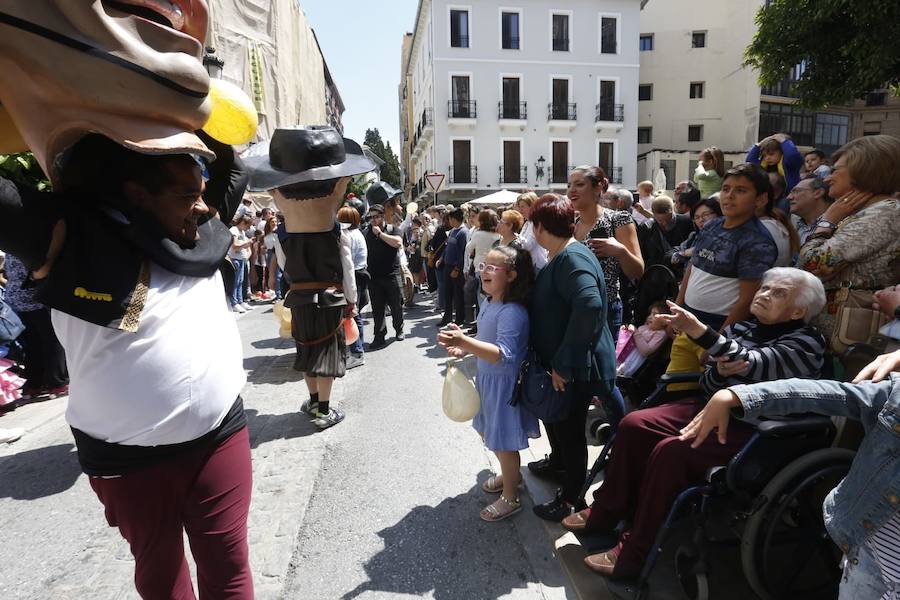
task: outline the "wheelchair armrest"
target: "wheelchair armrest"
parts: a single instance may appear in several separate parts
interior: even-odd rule
[[[789,416],[781,418],[769,418],[762,420],[757,424],[757,428],[761,437],[766,438],[795,435],[805,433],[827,430],[834,427],[830,417],[819,415],[807,414],[803,415]]]
[[[679,383],[697,383],[701,377],[703,373],[694,373],[689,372],[685,373],[666,373],[659,377],[659,384],[665,385]]]

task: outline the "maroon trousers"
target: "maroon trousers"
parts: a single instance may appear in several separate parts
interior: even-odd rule
[[[246,426],[214,448],[200,448],[134,473],[114,478],[90,477],[91,486],[103,504],[108,525],[118,528],[130,545],[135,561],[135,585],[142,598],[156,600],[191,600],[195,598],[183,544],[183,531],[186,531],[197,569],[200,599],[253,599],[253,586],[248,556],[247,523],[252,483],[249,438]]]
[[[699,411],[694,400],[684,400],[657,407],[632,412],[621,421],[612,450],[612,459],[606,470],[603,484],[595,492],[587,527],[591,529],[611,530],[623,519],[631,519],[633,524],[630,530],[624,533],[617,549],[616,576],[629,577],[638,575],[660,528],[679,494],[689,487],[703,483],[709,468],[726,464],[748,441],[754,432],[751,427],[735,422],[729,427],[726,445],[718,444],[717,436],[711,435],[697,450],[690,447],[691,442],[679,442],[680,429],[688,424]]]

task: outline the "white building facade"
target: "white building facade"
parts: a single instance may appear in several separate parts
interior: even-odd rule
[[[614,184],[634,188],[636,175],[639,0],[578,0],[551,2],[535,0],[482,0],[466,3],[420,0],[415,28],[402,63],[407,67],[400,90],[401,112],[412,116],[401,120],[401,136],[408,145],[409,158],[403,166],[410,200],[418,200],[427,193],[423,175],[432,171],[447,174],[447,184],[438,201],[463,201],[501,189],[565,189],[567,173],[574,165],[589,164],[602,166]]]

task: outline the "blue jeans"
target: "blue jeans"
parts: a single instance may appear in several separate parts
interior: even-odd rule
[[[243,303],[244,280],[244,276],[247,264],[247,259],[236,259],[232,258],[231,261],[235,269],[235,275],[233,292],[230,300],[232,306]]]
[[[354,343],[350,345],[349,350],[352,354],[356,354],[360,355],[364,354],[364,346],[363,323],[360,313],[354,316],[359,332],[358,339]]]
[[[625,405],[624,398],[617,386],[613,386],[611,394],[612,402],[603,406],[607,411],[611,424],[615,426],[625,416]],[[618,299],[614,302],[609,304],[607,308],[607,324],[613,340],[614,346],[617,340],[622,322],[623,305],[621,299]]]
[[[443,265],[435,269],[437,278],[438,294],[438,298],[437,307],[443,310],[446,305],[446,288],[444,275],[445,271],[445,267]]]

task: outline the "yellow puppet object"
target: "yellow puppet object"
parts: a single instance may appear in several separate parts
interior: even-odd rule
[[[292,339],[292,321],[291,310],[284,307],[284,300],[278,300],[273,307],[273,315],[276,321],[279,325],[279,337],[286,339]]]
[[[211,79],[209,95],[212,104],[212,110],[209,119],[202,129],[213,138],[218,141],[230,145],[241,145],[250,142],[255,135],[258,124],[258,114],[250,98],[241,88],[229,82],[219,79]]]

